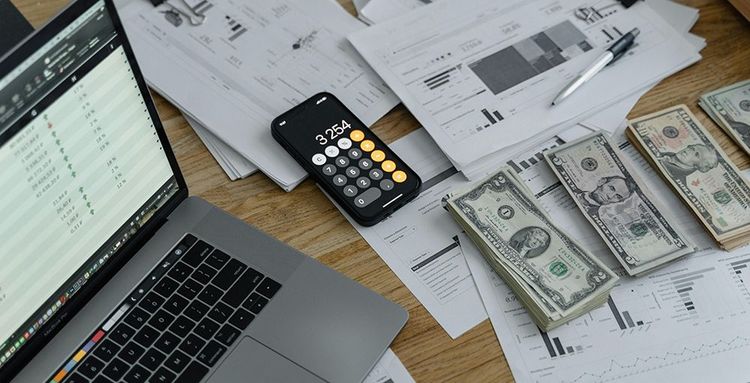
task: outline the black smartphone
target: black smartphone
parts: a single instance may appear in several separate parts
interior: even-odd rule
[[[371,226],[379,222],[418,195],[422,183],[417,174],[392,151],[339,100],[331,94],[323,92],[316,95],[278,117],[272,123],[272,135],[292,156],[352,218],[362,225]]]

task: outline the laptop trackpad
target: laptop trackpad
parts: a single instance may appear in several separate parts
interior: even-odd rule
[[[231,354],[226,359],[212,376],[209,382],[214,383],[239,382],[298,382],[325,383],[321,379],[307,371],[260,343],[249,337],[244,337]]]

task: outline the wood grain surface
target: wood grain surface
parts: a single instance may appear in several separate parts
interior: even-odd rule
[[[485,321],[456,340],[452,340],[410,292],[311,181],[307,180],[291,193],[285,193],[263,174],[257,174],[243,180],[231,182],[215,161],[175,107],[158,95],[154,95],[159,112],[192,195],[197,195],[365,285],[407,309],[410,315],[408,323],[391,346],[417,382],[510,382],[513,378],[498,341],[489,322]],[[725,0],[683,0],[684,4],[700,8],[700,18],[692,32],[706,38],[708,45],[702,52],[703,58],[700,62],[663,81],[641,99],[629,116],[636,117],[680,103],[687,104],[700,119],[740,168],[748,168],[750,158],[697,107],[698,96],[707,91],[745,79],[750,79],[750,23]],[[399,105],[372,127],[379,136],[389,143],[417,128],[419,124],[403,106]],[[63,0],[11,0],[36,28],[41,26],[68,2]],[[355,14],[351,0],[339,0],[350,13]]]

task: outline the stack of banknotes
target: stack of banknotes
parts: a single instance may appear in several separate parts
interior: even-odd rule
[[[750,154],[750,80],[746,80],[714,91],[701,96],[699,103],[701,107],[727,134],[733,138],[736,142],[746,153]]]
[[[695,251],[695,247],[680,229],[673,224],[674,220],[664,206],[657,201],[645,187],[643,182],[604,132],[596,132],[580,139],[545,152],[545,157],[552,170],[560,180],[583,214],[596,230],[629,275],[635,276],[644,274]]]
[[[540,328],[546,331],[558,326],[599,306],[608,299],[610,291],[618,279],[617,275],[562,230],[553,224],[547,214],[539,205],[531,192],[511,168],[501,168],[496,174],[474,185],[470,189],[449,194],[444,200],[445,207],[477,246],[487,261],[515,293]]]
[[[728,250],[750,243],[750,186],[738,169],[688,108],[684,105],[680,105],[629,121],[626,133],[630,141],[649,161],[683,201],[694,213],[721,248]],[[723,100],[722,91],[717,91],[703,98],[712,104],[714,100]],[[717,106],[715,118],[729,116],[726,106],[721,113]]]

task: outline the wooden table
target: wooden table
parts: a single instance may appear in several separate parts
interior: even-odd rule
[[[485,321],[456,340],[452,340],[410,292],[311,181],[307,180],[291,193],[285,193],[263,174],[256,174],[244,180],[233,182],[229,180],[175,107],[155,94],[157,106],[191,193],[201,197],[352,278],[408,309],[410,320],[391,346],[417,382],[485,382],[512,381],[513,377],[489,321]],[[692,109],[741,168],[750,166],[750,158],[698,108],[697,101],[700,94],[724,85],[750,78],[750,24],[724,0],[686,0],[681,2],[701,9],[700,18],[693,32],[707,39],[708,45],[703,51],[703,60],[689,68],[663,81],[641,99],[629,116],[636,117],[684,102]],[[420,125],[403,106],[398,106],[374,126],[375,133],[389,143],[415,129]],[[40,26],[66,4],[67,0],[11,0],[36,28]],[[350,0],[339,0],[351,14],[356,13]]]

